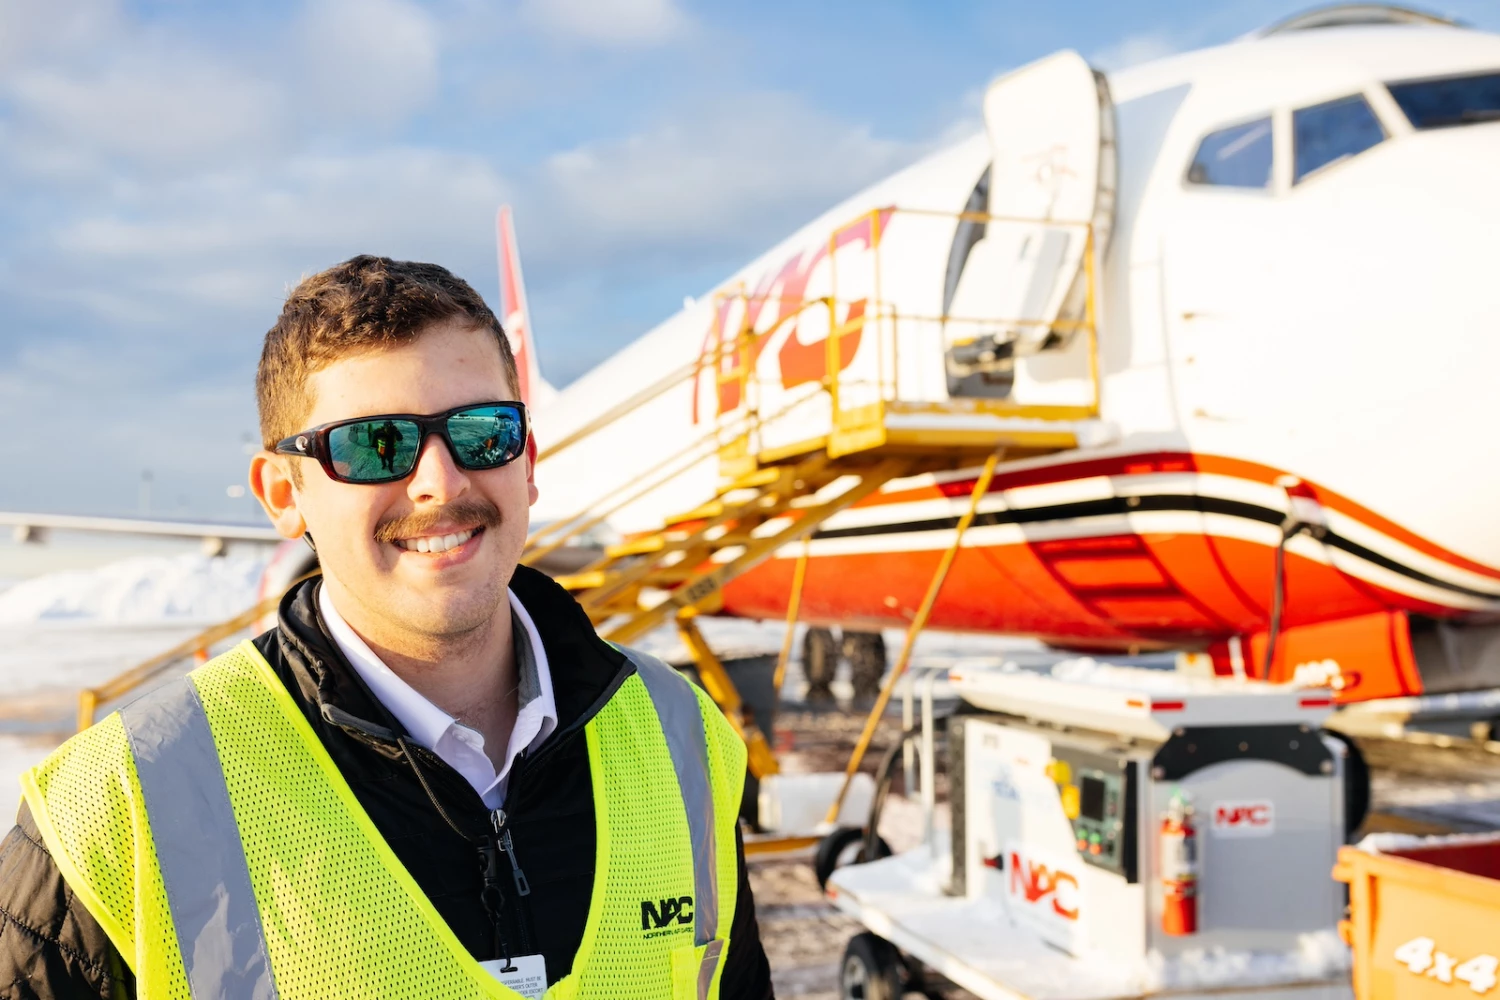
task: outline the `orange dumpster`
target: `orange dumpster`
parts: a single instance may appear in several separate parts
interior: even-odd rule
[[[1353,984],[1356,1000],[1459,1000],[1476,995],[1500,995],[1500,841],[1500,835],[1443,839],[1376,854],[1350,847],[1341,848],[1333,875],[1350,886],[1349,918],[1340,925],[1341,934],[1353,950]]]

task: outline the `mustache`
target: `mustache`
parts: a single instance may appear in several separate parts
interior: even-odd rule
[[[399,539],[427,534],[440,525],[456,525],[492,528],[502,524],[502,516],[497,506],[486,498],[459,498],[439,508],[418,511],[381,520],[374,530],[375,540],[382,542],[393,542]]]

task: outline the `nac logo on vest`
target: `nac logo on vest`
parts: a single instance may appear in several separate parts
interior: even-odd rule
[[[645,900],[641,901],[641,929],[648,932],[645,937],[650,938],[679,932],[681,927],[692,924],[694,915],[693,898],[690,894],[678,897],[663,899],[657,901]]]

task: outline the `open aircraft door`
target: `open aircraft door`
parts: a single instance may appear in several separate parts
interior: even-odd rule
[[[955,236],[943,309],[949,391],[954,395],[1002,397],[1012,395],[1013,381],[1026,378],[1016,359],[1057,351],[1074,354],[1081,338],[1071,337],[1084,320],[1086,301],[1085,259],[1090,250],[1101,260],[1113,224],[1116,177],[1114,111],[1105,78],[1074,51],[1063,51],[1007,74],[990,84],[982,107],[994,159],[969,202],[970,215]],[[1082,353],[1082,365],[1050,364],[1042,381],[1080,383],[1025,393],[1025,402],[1071,402],[1088,377],[1088,358]]]

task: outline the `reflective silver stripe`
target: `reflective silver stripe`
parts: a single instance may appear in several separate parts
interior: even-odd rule
[[[210,727],[193,681],[184,677],[155,690],[121,710],[120,715],[134,760],[174,926],[193,1000],[274,1000],[278,995],[267,956],[259,914],[238,829]]]
[[[701,961],[697,985],[697,992],[698,1000],[707,1000],[711,986],[713,976],[718,964],[724,942],[717,939],[709,942]]]
[[[701,946],[717,938],[718,920],[717,848],[714,804],[708,762],[705,727],[698,700],[689,682],[671,667],[654,657],[636,650],[620,647],[635,666],[649,693],[662,726],[683,799],[692,843],[695,889],[694,897],[695,943]]]

